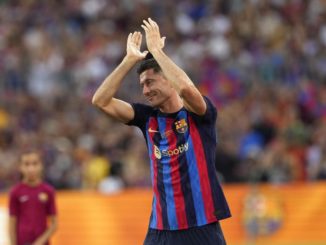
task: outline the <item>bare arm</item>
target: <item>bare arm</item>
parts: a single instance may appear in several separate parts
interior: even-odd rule
[[[134,118],[134,113],[132,108],[130,104],[124,101],[112,97],[115,95],[121,84],[122,80],[130,70],[136,63],[125,57],[119,65],[103,82],[97,90],[94,95],[92,99],[92,103],[101,109],[109,115],[114,118],[123,122],[127,122]]]
[[[17,218],[14,216],[10,216],[9,221],[9,229],[10,243],[11,245],[15,245],[17,244],[16,237],[16,230]]]
[[[134,118],[134,112],[132,106],[128,103],[124,101],[117,99],[113,97],[116,93],[120,86],[122,81],[127,74],[134,66],[137,62],[145,57],[148,51],[140,52],[140,48],[142,37],[141,32],[134,32],[133,34],[129,34],[127,42],[127,54],[123,60],[118,66],[103,82],[97,90],[94,95],[92,99],[92,103],[100,108],[112,117],[118,120],[126,123]]]
[[[57,229],[57,220],[56,216],[51,216],[50,219],[50,224],[49,226],[41,236],[37,238],[37,240],[31,245],[44,245],[50,238],[55,232]]]
[[[164,42],[165,38],[161,38],[158,25],[154,21],[149,18],[148,21],[144,20],[144,25],[141,25],[145,31],[146,35],[146,41],[148,49],[152,54],[160,66],[162,70],[164,75],[172,84],[178,93],[182,98],[184,102],[185,107],[191,111],[199,115],[203,115],[206,111],[206,104],[202,96],[199,91],[191,80],[185,72],[179,67],[166,55],[162,49]]]

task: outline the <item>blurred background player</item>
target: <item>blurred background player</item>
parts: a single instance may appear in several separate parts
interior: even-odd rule
[[[173,62],[163,51],[165,37],[161,38],[157,23],[150,19],[144,20],[142,26],[145,31],[148,51],[140,52],[142,37],[140,32],[129,33],[127,44],[127,53],[120,65],[106,78],[93,96],[93,103],[112,117],[126,124],[139,127],[146,139],[151,166],[152,182],[154,194],[149,229],[144,244],[185,245],[197,244],[218,245],[226,244],[218,221],[232,216],[217,178],[215,167],[216,131],[215,125],[217,114],[216,109],[207,97],[203,97],[186,73]],[[138,61],[142,61],[139,67],[138,72],[143,94],[151,106],[137,103],[130,104],[114,97],[123,79]]]
[[[10,193],[9,202],[10,222],[9,226],[11,245],[49,245],[48,241],[57,229],[57,224],[55,198],[55,193],[53,188],[42,181],[42,175],[43,165],[40,154],[36,151],[33,150],[22,153],[20,157],[20,162],[21,182],[14,186]],[[47,220],[50,216],[50,221],[49,226]]]

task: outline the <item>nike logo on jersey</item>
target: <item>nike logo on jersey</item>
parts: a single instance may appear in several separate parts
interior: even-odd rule
[[[24,195],[20,197],[19,200],[19,201],[23,203],[24,202],[28,201],[29,197],[26,195]]]
[[[158,133],[160,131],[154,130],[151,128],[150,129],[149,127],[148,132],[153,133]]]
[[[172,133],[173,133],[173,130],[169,130],[163,133],[162,133],[159,131],[155,130],[151,128],[149,128],[148,131],[150,133],[160,133],[162,138],[165,138]]]

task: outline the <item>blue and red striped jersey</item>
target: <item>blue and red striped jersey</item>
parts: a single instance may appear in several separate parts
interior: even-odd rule
[[[216,124],[217,113],[216,109],[206,96],[204,98],[207,105],[206,113],[202,116],[197,115],[183,108],[178,112],[169,114],[163,113],[159,110],[146,105],[136,103],[132,105],[135,112],[134,119],[127,124],[137,126],[142,130],[146,141],[150,158],[152,186],[154,191],[150,221],[150,228],[162,230],[178,230],[208,224],[231,216],[229,208],[221,187],[218,181],[215,166],[216,138]]]

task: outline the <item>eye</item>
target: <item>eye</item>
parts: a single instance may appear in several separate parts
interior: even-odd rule
[[[149,86],[153,84],[154,80],[150,80],[152,79],[146,81],[146,85]]]

